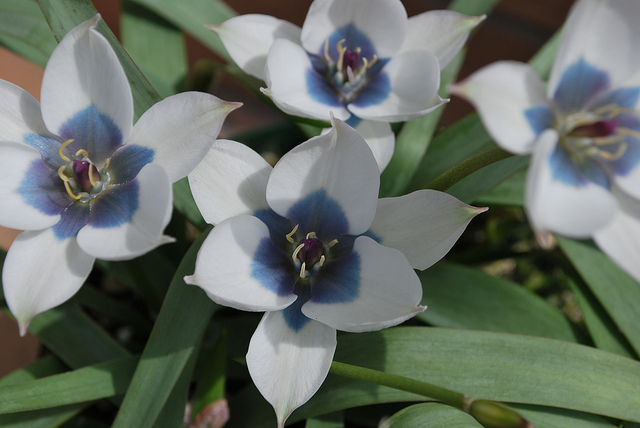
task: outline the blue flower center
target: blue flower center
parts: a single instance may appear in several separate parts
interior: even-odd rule
[[[286,237],[287,241],[292,244],[292,260],[294,266],[299,272],[300,279],[307,279],[320,270],[329,255],[329,251],[338,241],[335,239],[325,246],[321,240],[317,238],[315,232],[307,233],[305,237],[296,242],[293,237],[299,228],[297,224],[292,231]]]
[[[87,151],[82,149],[77,151],[72,157],[66,156],[65,151],[66,147],[74,141],[68,140],[59,147],[59,157],[67,163],[58,168],[58,174],[62,181],[68,194],[73,200],[86,203],[100,194],[109,182],[109,175],[107,171],[109,160],[107,160],[101,168],[97,166],[89,159]]]
[[[361,47],[355,47],[352,49],[345,47],[346,39],[341,39],[335,46],[335,51],[338,54],[331,55],[330,50],[330,41],[327,39],[324,46],[324,59],[326,67],[326,78],[344,103],[352,102],[360,89],[366,85],[370,78],[378,69],[374,66],[378,61],[378,57],[375,53],[368,57],[364,55]],[[337,56],[337,60],[333,59]]]
[[[614,104],[608,104],[591,111],[574,113],[561,118],[557,127],[560,133],[560,141],[562,145],[573,158],[580,162],[589,159],[608,161],[616,161],[624,156],[628,148],[627,137],[630,136],[640,138],[636,131],[620,125],[618,118],[620,115],[629,113],[629,109],[623,108]]]

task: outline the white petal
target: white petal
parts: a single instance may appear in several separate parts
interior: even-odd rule
[[[46,203],[47,191],[38,191],[42,182],[31,183],[34,163],[39,163],[44,171],[48,171],[48,167],[42,162],[40,153],[35,149],[19,143],[5,142],[0,142],[0,170],[4,173],[0,185],[0,225],[11,228],[22,230],[35,230],[44,229],[54,225],[59,221],[63,206],[56,212],[46,212],[37,208],[25,200],[26,192],[33,193],[33,197],[41,197],[43,200],[34,200],[33,203],[41,203],[44,210]],[[59,185],[62,190],[64,185],[60,179]]]
[[[390,124],[385,122],[376,122],[368,120],[363,120],[355,126],[355,130],[364,138],[372,151],[378,165],[380,174],[384,170],[390,161],[393,155],[395,147],[395,135],[392,130]]]
[[[252,336],[246,358],[249,371],[252,379],[260,392],[273,407],[276,412],[279,427],[283,427],[286,420],[292,412],[310,399],[320,387],[327,375],[331,364],[337,343],[335,330],[323,324],[310,320],[302,329],[295,331],[288,327],[281,311],[266,313]]]
[[[376,50],[379,57],[384,58],[392,56],[400,47],[406,35],[407,15],[403,5],[399,0],[315,0],[311,5],[302,28],[302,43],[305,49],[314,55],[322,52],[326,40],[330,38],[336,30],[342,29],[347,25],[352,24],[367,37]]]
[[[108,116],[120,130],[125,142],[130,132],[133,121],[133,99],[127,78],[109,42],[95,29],[100,19],[100,14],[72,29],[61,41],[52,54],[47,64],[43,78],[41,94],[42,115],[47,126],[53,133],[59,134],[60,127],[77,113],[92,105],[100,112]]]
[[[361,118],[379,121],[394,122],[408,120],[425,115],[446,102],[441,99],[437,94],[440,84],[440,70],[437,59],[433,53],[424,50],[405,52],[394,57],[384,66],[375,80],[379,80],[384,74],[388,79],[388,93],[385,99],[375,95],[372,102],[367,96],[364,102],[360,102],[368,88],[364,88],[357,98],[347,106],[349,111]]]
[[[136,179],[138,183],[139,192],[137,201],[138,206],[130,222],[125,223],[116,227],[97,227],[91,226],[91,222],[79,231],[77,237],[79,246],[86,252],[95,257],[106,260],[126,260],[145,254],[160,245],[174,241],[174,239],[161,234],[171,218],[172,208],[172,188],[167,176],[162,167],[152,164],[148,164],[141,170]]]
[[[323,238],[318,230],[305,230],[305,220],[325,228],[329,222],[341,223],[334,225],[343,233],[358,235],[366,231],[374,218],[379,186],[379,174],[377,164],[369,147],[360,135],[342,121],[333,119],[333,129],[328,133],[311,139],[286,153],[274,168],[267,184],[267,200],[274,211],[282,216],[300,224],[302,233],[317,232],[319,237]],[[316,204],[317,200],[300,201],[306,198],[321,196],[337,203],[337,207],[320,212],[319,208]],[[307,218],[299,218],[291,212],[292,208]],[[333,239],[337,236],[326,237]]]
[[[220,304],[247,311],[269,311],[283,309],[295,301],[297,297],[292,290],[298,274],[290,263],[287,256],[271,243],[268,228],[263,222],[252,216],[238,216],[226,220],[217,225],[206,238],[198,253],[194,274],[185,278],[185,282],[201,287],[211,299]]]
[[[316,298],[316,291],[324,286],[330,287],[334,281],[321,282],[321,272],[314,282],[314,289],[311,299],[302,306],[303,314],[339,330],[355,332],[372,331],[396,325],[427,309],[419,305],[422,297],[422,287],[418,277],[406,258],[400,251],[380,245],[367,236],[360,236],[355,240],[353,251],[359,259],[359,266],[344,266],[345,271],[342,277],[355,277],[358,282],[356,295],[351,299],[334,300],[328,295],[323,298]],[[349,275],[350,269],[359,269],[359,275]],[[330,268],[328,262],[322,269]]]
[[[438,58],[441,68],[445,67],[464,45],[471,30],[484,20],[485,16],[474,17],[447,10],[432,10],[410,17],[408,21],[408,31],[400,52],[412,50],[427,50],[434,53]]]
[[[537,143],[527,177],[526,190],[526,211],[534,231],[540,234],[551,232],[557,233],[574,238],[587,238],[610,221],[618,208],[618,204],[612,193],[602,187],[590,181],[579,186],[573,185],[553,176],[551,158],[556,148],[558,141],[558,136],[555,130],[548,130],[543,133]]]
[[[265,69],[267,53],[271,45],[276,39],[283,38],[290,40],[295,43],[300,44],[300,28],[290,22],[266,15],[254,14],[249,14],[232,18],[219,25],[208,27],[218,34],[232,59],[244,72],[265,81]]]
[[[443,257],[452,247],[464,231],[472,218],[488,209],[478,208],[465,204],[449,194],[432,190],[421,190],[399,197],[379,199],[376,214],[369,232],[373,234],[380,244],[400,251],[407,257],[413,268],[423,270],[431,266]]]
[[[34,316],[63,303],[73,296],[80,288],[92,269],[94,258],[82,251],[73,238],[60,241],[54,234],[51,228],[40,231],[29,231],[21,233],[12,244],[5,259],[2,275],[5,299],[9,308],[18,321],[22,334],[26,333],[26,328]]]
[[[525,115],[527,109],[547,102],[545,89],[541,80],[527,64],[510,61],[501,61],[492,64],[476,72],[463,81],[458,83],[451,88],[451,93],[465,98],[475,106],[486,128],[496,142],[505,149],[516,154],[529,153],[533,148],[533,144],[536,138],[536,133]]]
[[[330,120],[330,111],[337,117],[344,120],[349,118],[350,114],[338,99],[337,95],[329,86],[324,77],[314,70],[308,55],[302,47],[288,40],[278,39],[272,45],[267,58],[267,72],[266,81],[268,88],[262,91],[272,99],[277,106],[286,113],[298,116],[322,120]]]
[[[218,134],[224,120],[229,113],[243,104],[223,101],[213,95],[197,92],[187,92],[171,96],[159,102],[146,111],[135,125],[128,144],[134,144],[150,148],[155,151],[153,162],[163,166],[167,172],[171,182],[175,182],[190,173],[210,149]]]
[[[549,94],[554,93],[565,70],[581,58],[591,65],[608,73],[613,87],[626,80],[640,69],[640,56],[637,51],[637,41],[640,37],[640,28],[637,22],[640,11],[640,3],[636,0],[602,0],[586,1],[577,1],[566,23],[562,42],[557,52],[555,61],[551,73],[549,83]]]
[[[595,232],[593,237],[599,248],[638,281],[640,281],[640,239],[640,209],[640,203],[636,202],[635,215],[624,210],[618,210],[611,221],[604,227]]]
[[[250,214],[258,210],[269,209],[266,198],[266,186],[272,167],[257,153],[243,144],[227,140],[217,140],[202,161],[189,175],[189,184],[195,201],[205,220],[209,223],[215,225],[228,218],[243,214]]]
[[[23,142],[26,134],[33,134],[50,135],[41,117],[40,106],[37,100],[26,91],[19,87],[7,81],[0,80],[0,121],[2,125],[0,128],[0,141],[4,141]]]

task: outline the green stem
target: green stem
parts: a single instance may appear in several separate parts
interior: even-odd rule
[[[460,409],[464,409],[467,397],[463,394],[440,387],[412,379],[375,370],[333,361],[330,369],[330,373],[349,378],[368,382],[386,386],[400,390],[410,392],[435,399],[443,403]]]
[[[436,190],[445,191],[458,182],[467,176],[476,171],[495,162],[513,156],[499,147],[493,147],[476,154],[454,166],[440,175],[430,183],[426,188]]]
[[[536,428],[514,411],[500,403],[489,400],[477,399],[455,391],[405,377],[366,368],[333,361],[330,368],[330,373],[349,378],[381,385],[431,398],[450,406],[457,408],[469,414],[487,428]]]

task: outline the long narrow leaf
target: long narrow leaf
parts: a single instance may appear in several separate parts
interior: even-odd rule
[[[17,54],[43,67],[46,63],[51,53],[56,46],[56,42],[35,0],[3,0],[0,4],[0,43]]]

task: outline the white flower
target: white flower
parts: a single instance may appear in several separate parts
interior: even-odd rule
[[[78,290],[88,275],[96,257],[113,260],[133,258],[173,239],[161,234],[170,219],[172,208],[172,183],[188,174],[210,148],[226,115],[238,106],[205,94],[185,93],[172,97],[152,106],[133,127],[133,99],[125,74],[108,42],[95,28],[100,19],[100,15],[72,29],[54,50],[44,73],[40,104],[24,90],[6,81],[0,81],[0,168],[4,172],[0,184],[0,225],[23,230],[9,249],[3,268],[3,284],[6,301],[24,333],[30,320],[39,313],[65,302]]]
[[[327,375],[336,345],[336,330],[355,332],[376,330],[395,325],[424,310],[420,303],[423,289],[413,268],[426,269],[447,253],[473,217],[484,210],[471,207],[444,193],[426,190],[399,197],[378,200],[379,176],[375,159],[363,138],[341,120],[333,119],[330,133],[313,138],[290,151],[272,168],[256,153],[241,144],[229,141],[217,141],[203,162],[188,176],[194,197],[206,221],[216,225],[199,250],[194,274],[185,278],[186,283],[198,285],[217,303],[243,310],[267,311],[250,342],[247,363],[251,376],[261,393],[274,406],[280,427],[293,410],[307,401],[318,389]]]
[[[477,72],[454,87],[454,92],[474,103],[489,132],[499,145],[515,153],[533,153],[526,189],[526,208],[529,219],[542,244],[549,245],[550,231],[575,238],[593,237],[601,249],[640,281],[640,152],[640,53],[637,49],[637,42],[640,38],[640,2],[633,0],[580,0],[573,8],[568,19],[563,40],[555,58],[547,90],[530,67],[525,64],[504,61],[493,64]]]
[[[283,110],[289,114],[328,121],[331,113],[357,129],[370,145],[382,171],[392,156],[395,139],[388,122],[403,121],[425,115],[444,103],[437,93],[440,83],[440,72],[462,47],[469,33],[483,18],[469,17],[450,11],[431,11],[409,18],[400,0],[314,0],[301,29],[291,23],[264,15],[246,15],[233,18],[220,25],[211,28],[218,33],[232,58],[244,71],[265,81],[269,87],[263,91]]]

